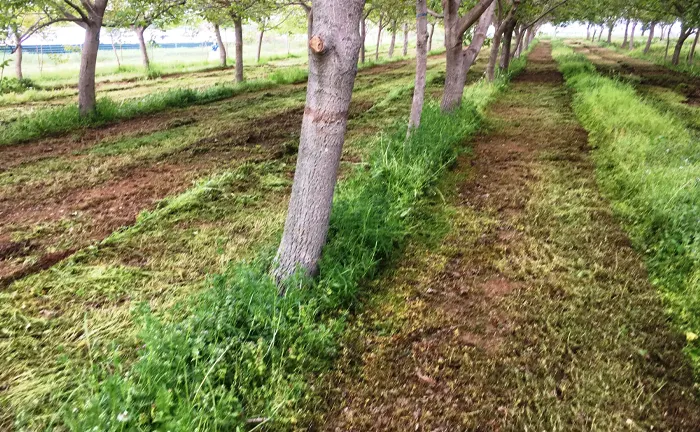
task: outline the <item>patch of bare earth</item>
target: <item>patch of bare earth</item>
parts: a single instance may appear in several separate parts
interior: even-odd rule
[[[587,153],[587,135],[575,119],[548,44],[541,43],[531,55],[526,71],[512,83],[509,93],[489,110],[494,131],[475,140],[473,158],[462,157],[447,184],[449,233],[437,244],[412,244],[398,267],[375,285],[376,294],[351,327],[335,372],[319,380],[328,408],[316,421],[318,429],[332,431],[393,431],[654,430],[695,431],[700,423],[691,374],[681,353],[683,342],[669,327],[653,287],[649,286],[642,262],[613,217],[608,205],[597,191],[593,165]]]

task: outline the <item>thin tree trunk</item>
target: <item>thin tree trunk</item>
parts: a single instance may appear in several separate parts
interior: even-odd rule
[[[469,71],[475,62],[480,52],[487,37],[487,32],[494,18],[494,12],[497,2],[493,1],[489,7],[481,16],[475,30],[474,35],[470,44],[464,52],[463,66],[464,74],[463,80],[466,85],[466,77]]]
[[[81,62],[78,87],[79,97],[79,111],[81,116],[87,116],[93,114],[96,108],[96,89],[95,80],[96,64],[99,46],[99,41],[101,25],[101,21],[88,24],[85,27],[85,38],[81,53]]]
[[[306,105],[302,125],[298,157],[292,190],[283,236],[274,264],[273,273],[283,296],[286,292],[285,281],[299,269],[310,275],[317,275],[318,264],[327,235],[335,185],[346,131],[348,112],[356,73],[361,40],[358,30],[365,0],[313,0],[313,13],[317,18],[313,30],[314,37],[310,40],[309,65],[309,75]]]
[[[644,50],[644,54],[648,54],[650,50],[652,45],[655,32],[656,23],[652,22],[650,26],[648,39]]]
[[[378,61],[379,57],[379,51],[381,39],[381,35],[383,27],[383,18],[380,14],[380,16],[378,28],[377,41],[375,53],[375,61]]]
[[[614,23],[608,25],[608,29],[607,42],[608,44],[612,44],[612,35],[614,28]]]
[[[114,36],[112,34],[111,37],[111,44],[119,69],[121,66],[121,62],[119,56],[114,40]]]
[[[527,29],[526,37],[525,40],[524,51],[528,50],[531,43],[534,37],[533,36],[533,28],[531,27]]]
[[[214,31],[219,49],[220,65],[225,68],[227,65],[227,54],[224,42],[220,31],[220,27],[218,24],[214,24]]]
[[[395,21],[391,24],[392,28],[391,33],[391,38],[389,50],[388,54],[389,58],[392,58],[394,53],[395,47],[397,29],[396,28],[396,23]]]
[[[506,22],[504,21],[495,26],[496,30],[492,39],[489,60],[487,67],[486,75],[489,82],[493,82],[495,79],[496,64],[497,64],[499,52],[501,45],[502,37],[505,30]]]
[[[142,60],[142,64],[145,70],[148,71],[150,67],[150,61],[148,53],[144,35],[145,31],[145,28],[141,26],[133,26],[132,29],[136,34],[138,39]]]
[[[410,135],[412,131],[420,126],[421,117],[424,104],[427,68],[427,45],[429,37],[427,27],[427,0],[416,0],[416,28],[417,32],[416,59],[416,73],[413,99],[407,134]],[[407,23],[404,28],[407,29]]]
[[[408,53],[408,38],[409,32],[408,27],[408,23],[404,23],[404,30],[403,49],[403,56],[406,57]]]
[[[669,51],[671,39],[671,34],[672,26],[670,25],[668,29],[667,39],[666,37],[667,42],[666,46],[665,53],[664,61],[666,62],[668,58]]]
[[[21,35],[16,36],[18,42],[15,53],[15,67],[16,77],[19,81],[23,79],[23,71],[22,67],[23,59],[23,48],[21,42]]]
[[[505,70],[509,67],[510,61],[511,48],[513,36],[514,29],[516,24],[516,20],[512,19],[509,22],[503,35],[503,45],[501,53],[500,68],[501,70]]]
[[[635,31],[637,23],[637,21],[633,21],[630,35],[629,44],[628,48],[630,51],[634,49],[634,41]]]
[[[601,26],[601,27],[598,37],[598,42],[600,42],[601,41],[604,30],[604,26]]]
[[[434,23],[431,23],[431,27],[429,35],[428,48],[428,52],[430,52],[432,51],[432,47],[433,37],[435,29],[436,23],[432,22]]]
[[[699,28],[697,29],[696,30],[696,35],[688,57],[688,65],[692,66],[694,62],[694,59],[699,39],[700,39],[700,28]]]
[[[234,16],[235,46],[235,78],[237,83],[243,82],[244,78],[243,63],[243,36],[242,19],[238,16]]]
[[[590,31],[592,24],[590,23],[588,23],[586,32],[587,30],[586,40],[590,40],[591,33]]]
[[[672,65],[678,66],[680,62],[680,59],[683,46],[685,42],[692,33],[692,29],[687,27],[683,22],[680,36],[675,48],[674,53],[672,59]]]
[[[264,34],[264,29],[261,29],[259,33],[259,37],[257,50],[256,63],[260,63],[262,45]]]
[[[360,50],[360,61],[363,65],[364,64],[366,60],[366,45],[365,47],[366,39],[366,18],[363,17],[361,21],[360,34],[361,40],[362,42]]]
[[[622,45],[622,47],[624,47],[628,44],[628,40],[629,28],[631,21],[630,19],[627,19],[625,28],[624,39]]]

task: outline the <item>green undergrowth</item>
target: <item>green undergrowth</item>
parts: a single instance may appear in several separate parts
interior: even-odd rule
[[[98,100],[95,114],[81,118],[77,105],[73,105],[44,109],[20,118],[0,130],[0,145],[12,144],[71,131],[78,128],[94,127],[116,121],[128,119],[169,109],[213,102],[232,97],[244,93],[266,89],[278,85],[297,83],[306,81],[306,71],[296,68],[277,71],[265,79],[252,80],[230,85],[216,85],[202,89],[173,89],[160,93],[153,93],[143,98],[118,102],[105,98]]]
[[[581,122],[588,131],[595,153],[599,182],[613,204],[615,210],[624,220],[633,240],[646,255],[651,280],[663,294],[671,314],[687,337],[687,350],[696,371],[700,372],[700,287],[700,156],[695,138],[678,120],[646,103],[629,84],[600,76],[587,58],[558,43],[554,53],[568,86],[574,90],[574,108]]]
[[[618,52],[637,58],[653,62],[658,65],[663,66],[675,71],[689,74],[700,78],[700,56],[696,56],[695,61],[690,65],[687,60],[692,42],[692,37],[687,40],[681,53],[680,61],[679,65],[672,65],[671,60],[676,41],[672,40],[669,49],[668,56],[666,56],[666,41],[653,43],[648,53],[643,53],[646,45],[646,40],[637,44],[635,49],[631,50],[620,47],[614,44],[609,44],[606,42],[599,42],[598,45],[616,50]]]
[[[142,305],[135,315],[142,324],[138,359],[124,364],[120,358],[112,358],[109,364],[94,365],[88,378],[63,408],[63,419],[72,430],[245,430],[265,425],[265,430],[286,430],[303,426],[305,408],[314,404],[313,390],[308,387],[308,378],[329,368],[338,351],[337,340],[356,301],[363,282],[377,275],[385,261],[401,249],[407,238],[415,234],[439,178],[454,160],[465,140],[479,128],[485,106],[507,82],[509,74],[503,74],[495,84],[477,83],[467,89],[463,105],[451,115],[442,115],[436,102],[427,103],[423,115],[422,126],[406,140],[405,126],[394,126],[393,132],[377,139],[366,163],[355,166],[355,172],[339,184],[334,201],[329,234],[316,281],[295,277],[286,296],[281,298],[268,272],[275,250],[264,247],[252,261],[234,263],[222,274],[212,277],[209,288],[159,317]],[[514,62],[512,72],[524,68],[524,59]]]

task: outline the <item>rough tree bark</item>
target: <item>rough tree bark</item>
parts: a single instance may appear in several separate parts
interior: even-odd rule
[[[262,44],[265,30],[261,29],[259,33],[259,38],[258,42],[256,59],[256,63],[260,63]]]
[[[95,112],[96,106],[96,88],[95,81],[96,63],[99,46],[99,41],[101,25],[101,18],[99,22],[93,22],[87,25],[85,31],[85,38],[81,53],[81,62],[78,87],[79,89],[79,111],[82,116],[88,116]]]
[[[637,21],[633,21],[630,35],[628,48],[630,51],[634,49],[634,41],[635,31],[637,23]]]
[[[427,20],[427,0],[416,0],[416,28],[417,32],[416,61],[416,74],[413,99],[407,134],[410,135],[413,129],[419,128],[424,103],[427,68],[427,45],[428,41]]]
[[[650,50],[652,45],[655,32],[656,23],[652,22],[650,26],[648,39],[644,50],[644,54],[648,54]]]
[[[392,58],[394,53],[396,40],[397,30],[397,25],[395,20],[394,20],[391,25],[391,37],[389,50],[388,55],[389,58]]]
[[[378,61],[379,57],[379,51],[381,40],[381,36],[383,28],[383,17],[380,13],[380,16],[378,26],[377,42],[375,52],[375,61]]]
[[[409,32],[408,27],[408,23],[404,23],[403,34],[404,38],[403,39],[403,56],[406,57],[408,53],[408,38]]]
[[[145,70],[148,70],[150,67],[150,61],[145,40],[145,32],[146,28],[142,26],[132,26],[132,30],[134,31],[137,36],[138,41],[141,55],[142,59],[142,64]]]
[[[464,52],[462,45],[465,32],[477,21],[492,4],[494,0],[479,0],[476,5],[463,16],[459,17],[460,0],[443,0],[446,56],[446,74],[444,90],[441,106],[442,110],[446,112],[451,111],[461,104],[462,96],[464,90],[466,74],[464,64]]]
[[[243,31],[242,18],[236,15],[233,17],[235,37],[235,78],[237,83],[243,82],[244,78],[243,51]]]
[[[674,52],[672,59],[672,64],[676,66],[679,65],[682,49],[685,42],[693,32],[693,28],[688,26],[684,21],[682,24],[681,33],[678,41],[675,47]],[[669,33],[669,39],[670,37],[670,31]]]
[[[302,124],[299,151],[289,207],[281,243],[274,263],[273,274],[280,288],[280,296],[286,293],[284,281],[298,269],[312,276],[317,274],[320,256],[327,237],[332,201],[347,124],[348,111],[355,79],[361,40],[358,29],[362,15],[364,0],[314,0],[312,8],[315,17],[309,55],[309,74],[306,105]]]
[[[431,27],[429,35],[428,48],[428,52],[432,51],[432,43],[435,29],[436,23],[432,22],[434,23],[431,23]]]
[[[220,26],[217,24],[213,24],[214,31],[219,49],[220,66],[225,68],[227,65],[227,54],[223,39],[220,30]]]

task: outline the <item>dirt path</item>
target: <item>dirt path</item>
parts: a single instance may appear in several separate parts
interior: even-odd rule
[[[449,208],[439,217],[449,231],[445,238],[424,240],[411,246],[397,269],[375,285],[378,292],[350,329],[335,375],[322,379],[330,409],[317,422],[327,431],[595,430],[697,430],[700,409],[694,398],[691,374],[682,355],[683,340],[669,329],[656,292],[648,283],[643,263],[610,213],[610,207],[597,190],[592,162],[587,154],[587,136],[574,117],[562,79],[551,57],[551,45],[543,43],[531,54],[529,66],[488,114],[493,124],[490,133],[476,140],[473,157],[463,157],[443,189]]]

